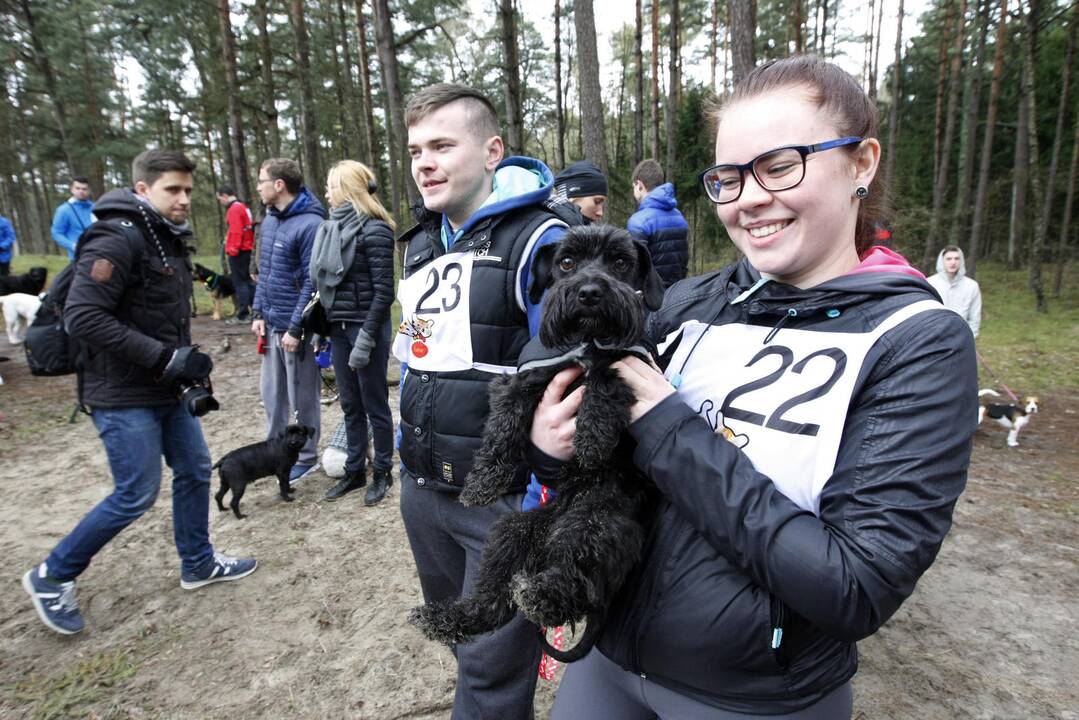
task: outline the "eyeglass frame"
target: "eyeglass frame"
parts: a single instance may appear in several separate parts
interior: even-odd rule
[[[760,187],[769,192],[780,192],[797,187],[804,180],[807,156],[822,151],[851,145],[862,142],[865,138],[852,136],[848,136],[810,145],[791,145],[778,147],[761,153],[748,162],[742,164],[722,163],[711,166],[697,175],[706,195],[714,204],[722,205],[738,201],[746,186],[745,176],[747,169]],[[768,188],[757,175],[753,167],[757,161],[766,156],[779,152],[785,150],[794,150],[798,152],[801,158],[802,168],[802,176],[797,182],[785,188],[774,190]],[[740,186],[737,195],[729,200],[720,201],[713,198],[708,189],[708,185],[705,180],[705,175],[720,168],[739,170]]]

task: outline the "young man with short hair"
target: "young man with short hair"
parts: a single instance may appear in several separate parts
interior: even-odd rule
[[[91,198],[91,193],[88,178],[81,176],[74,176],[70,186],[71,197],[57,208],[54,214],[51,229],[51,234],[54,241],[67,252],[69,260],[74,259],[75,249],[79,237],[96,219],[93,213],[94,204]]]
[[[401,510],[426,602],[435,602],[468,595],[491,526],[501,515],[519,510],[528,474],[524,467],[510,492],[488,507],[464,507],[456,500],[480,443],[488,411],[487,383],[500,375],[515,372],[520,351],[538,328],[539,308],[528,301],[529,264],[536,249],[563,236],[567,225],[545,206],[553,182],[551,171],[539,160],[517,157],[505,160],[495,108],[481,92],[460,85],[438,84],[423,89],[409,101],[406,118],[412,174],[423,200],[414,210],[420,222],[400,239],[407,244],[398,295],[404,317],[393,351],[407,368],[402,381],[400,418]],[[506,626],[454,648],[458,669],[453,718],[530,718],[540,655],[536,628],[519,615]]]
[[[597,223],[602,222],[605,212],[607,197],[609,193],[608,182],[599,167],[585,159],[568,165],[554,178],[553,200],[572,203],[577,206],[586,223]]]
[[[235,324],[248,322],[250,318],[249,313],[255,290],[255,285],[250,275],[251,254],[254,246],[254,223],[252,215],[246,204],[237,198],[234,189],[229,185],[221,185],[217,190],[217,199],[220,205],[226,209],[227,233],[224,246],[230,273],[235,289],[236,316],[227,320],[225,324]]]
[[[74,273],[64,308],[65,328],[85,346],[85,362],[78,379],[79,403],[88,408],[104,445],[114,480],[114,491],[91,510],[42,563],[29,570],[21,580],[45,626],[61,634],[74,634],[85,628],[75,595],[75,582],[101,548],[154,504],[161,484],[161,456],[173,472],[172,498],[174,539],[181,562],[181,588],[192,590],[213,583],[241,578],[256,570],[256,560],[231,557],[215,551],[209,540],[208,524],[211,460],[198,419],[179,398],[184,387],[206,383],[212,369],[212,360],[192,345],[190,330],[191,277],[186,242],[192,236],[188,224],[195,163],[178,151],[149,150],[134,158],[132,188],[119,188],[104,195],[93,208],[99,218],[78,248]]]
[[[982,303],[979,284],[973,279],[966,276],[965,259],[962,250],[957,246],[951,245],[942,249],[937,258],[936,273],[927,279],[940,296],[945,306],[959,314],[968,324],[977,339],[980,328]]]
[[[267,436],[272,437],[284,430],[295,413],[298,423],[315,428],[292,470],[289,478],[294,482],[318,468],[317,451],[320,428],[320,377],[314,349],[302,330],[302,312],[314,291],[309,269],[315,233],[327,214],[322,204],[304,185],[299,165],[291,159],[275,158],[264,161],[259,170],[257,190],[268,211],[261,225],[259,275],[253,307],[252,332],[258,337],[266,336],[266,344],[261,367],[260,388],[267,417]]]
[[[654,267],[667,286],[686,277],[688,269],[688,224],[677,207],[673,185],[664,181],[664,172],[658,162],[653,159],[645,159],[636,166],[631,179],[634,197],[639,203],[639,210],[628,219],[627,229],[648,247]]]

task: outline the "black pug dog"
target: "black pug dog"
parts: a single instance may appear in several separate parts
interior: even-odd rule
[[[547,287],[539,334],[522,352],[518,374],[493,380],[489,388],[490,410],[481,447],[459,498],[464,505],[484,505],[495,501],[521,473],[535,409],[554,374],[575,364],[583,367],[586,391],[577,418],[573,460],[562,469],[555,499],[535,511],[507,513],[492,525],[471,597],[428,604],[413,610],[410,620],[431,639],[453,645],[507,624],[518,610],[540,627],[556,627],[586,618],[588,624],[577,646],[565,652],[551,648],[541,632],[541,642],[549,656],[567,663],[583,657],[597,640],[608,605],[639,558],[645,537],[640,514],[649,492],[647,479],[631,464],[632,448],[619,447],[628,426],[633,394],[610,365],[628,354],[651,357],[642,344],[647,309],[659,309],[664,285],[653,268],[647,249],[623,230],[604,225],[572,228],[560,242],[540,248],[533,260],[530,299],[537,303]]]
[[[0,296],[14,293],[23,293],[37,296],[44,290],[47,277],[47,268],[38,266],[30,268],[28,272],[20,275],[0,276]]]
[[[224,298],[232,298],[235,305],[235,285],[230,276],[217,273],[196,262],[194,266],[197,279],[204,283],[211,295],[213,302],[212,320],[221,320],[221,303]]]
[[[292,502],[289,474],[302,448],[315,431],[312,427],[293,424],[271,439],[238,448],[228,453],[211,467],[218,469],[220,486],[215,498],[220,511],[226,510],[222,500],[228,490],[232,490],[230,507],[237,518],[242,519],[246,516],[240,513],[239,505],[248,483],[270,475],[277,475],[280,497],[286,501]]]

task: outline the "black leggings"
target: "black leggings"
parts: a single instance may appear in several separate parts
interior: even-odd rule
[[[591,720],[595,718],[616,718],[622,720],[747,720],[763,716],[721,710],[687,697],[623,669],[594,649],[583,659],[568,666],[561,684],[550,716],[551,720]],[[853,707],[851,686],[849,682],[834,690],[812,706],[793,713],[766,716],[771,720],[850,720]]]

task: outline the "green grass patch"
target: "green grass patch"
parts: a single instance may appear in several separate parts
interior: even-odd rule
[[[14,700],[31,706],[30,717],[34,720],[48,720],[86,715],[87,706],[100,700],[116,687],[135,676],[138,668],[125,651],[119,651],[98,653],[78,663],[60,675],[49,677],[30,676],[16,684],[13,689]]]

